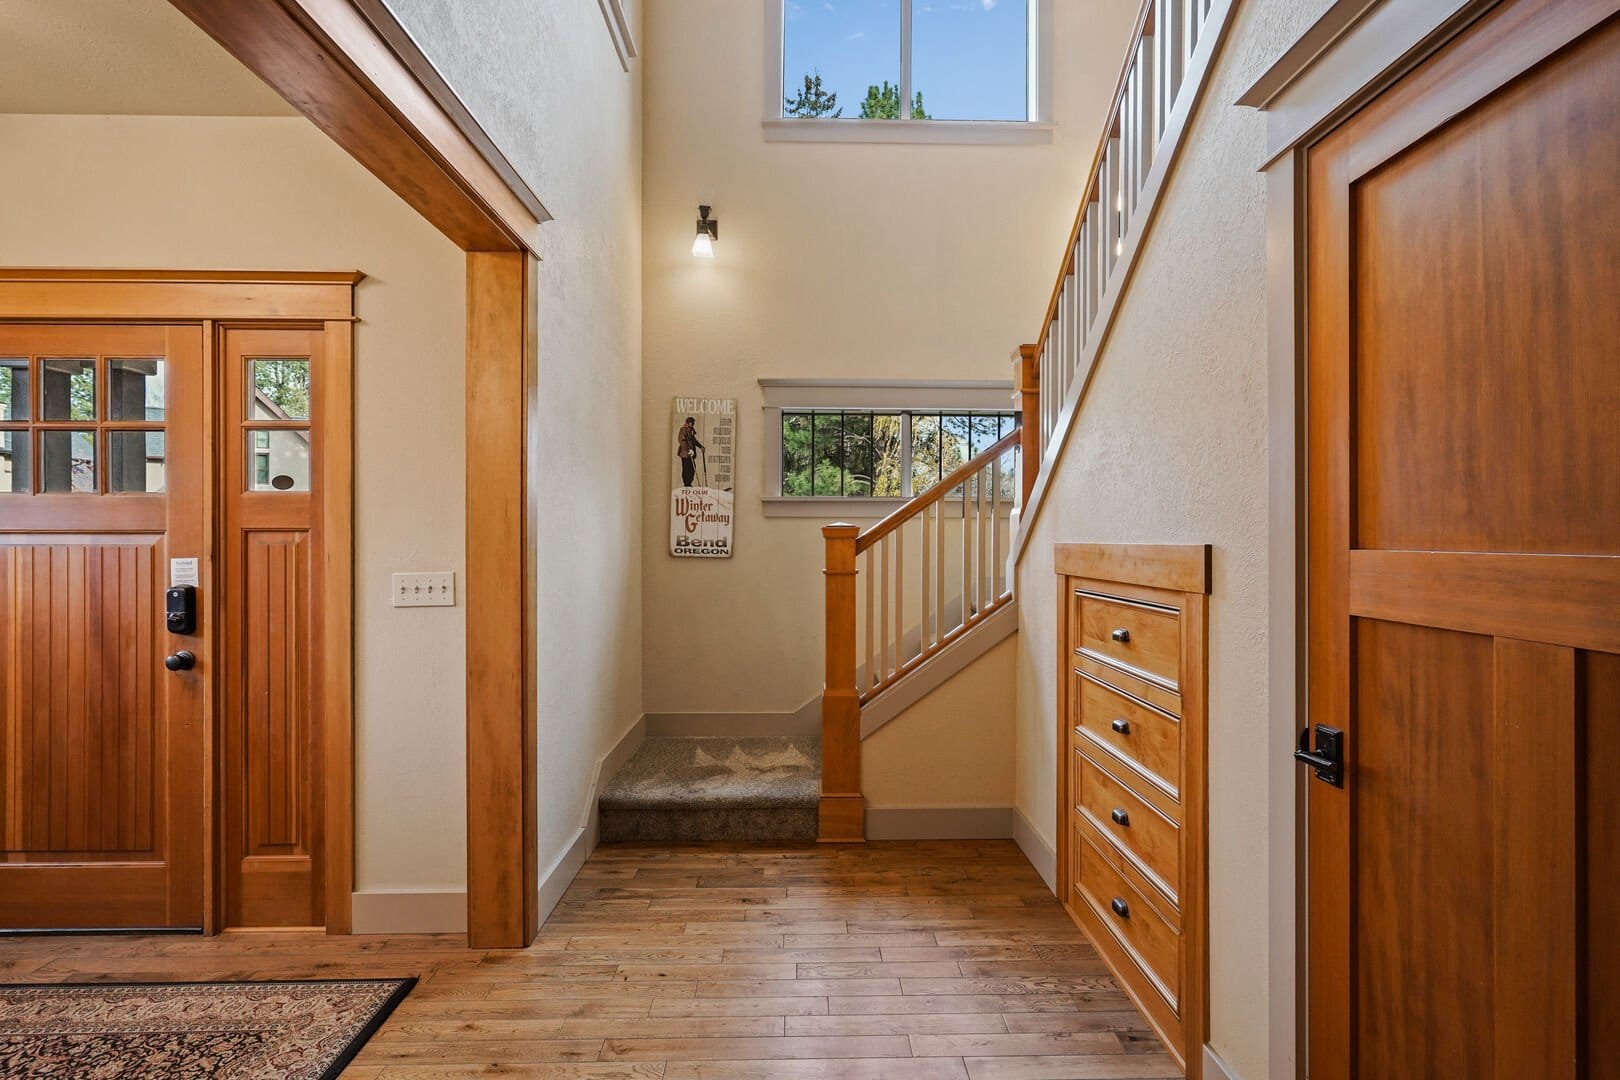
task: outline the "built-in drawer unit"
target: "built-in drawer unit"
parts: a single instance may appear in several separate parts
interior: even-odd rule
[[[1201,1048],[1207,1031],[1205,802],[1207,606],[1209,547],[1064,544],[1055,545],[1062,653],[1068,660],[1059,682],[1059,809],[1064,821],[1058,855],[1066,907],[1189,1077],[1201,1076]]]

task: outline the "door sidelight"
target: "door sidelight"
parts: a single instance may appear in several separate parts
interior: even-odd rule
[[[1345,736],[1342,730],[1317,724],[1315,731],[1315,751],[1310,747],[1311,729],[1302,729],[1299,739],[1299,748],[1292,754],[1296,760],[1311,767],[1318,779],[1340,788],[1344,788],[1344,750]]]

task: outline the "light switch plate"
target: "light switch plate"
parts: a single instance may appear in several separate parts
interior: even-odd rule
[[[455,576],[453,572],[418,572],[414,573],[393,573],[392,578],[393,607],[455,606]]]

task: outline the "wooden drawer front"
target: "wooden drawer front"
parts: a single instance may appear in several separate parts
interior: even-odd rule
[[[1181,840],[1179,826],[1133,793],[1125,784],[1077,752],[1078,808],[1144,872],[1144,876],[1174,905],[1179,906]]]
[[[1080,591],[1077,595],[1080,610],[1078,650],[1129,667],[1173,688],[1179,688],[1181,636],[1179,614],[1156,607],[1100,597]]]
[[[1072,722],[1104,747],[1136,766],[1169,795],[1178,798],[1181,785],[1181,725],[1177,720],[1156,709],[1132,699],[1080,672],[1072,674],[1079,716]]]
[[[1081,896],[1144,970],[1173,1009],[1179,1009],[1181,957],[1181,935],[1159,916],[1141,894],[1110,864],[1093,844],[1081,838],[1077,843],[1079,890]],[[1115,904],[1123,905],[1123,913]]]

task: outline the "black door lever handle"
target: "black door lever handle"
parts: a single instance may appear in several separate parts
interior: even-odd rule
[[[1344,788],[1344,733],[1339,729],[1318,725],[1315,729],[1315,750],[1311,750],[1311,729],[1302,730],[1299,740],[1299,747],[1292,753],[1295,760],[1312,768],[1317,778],[1336,787]]]

